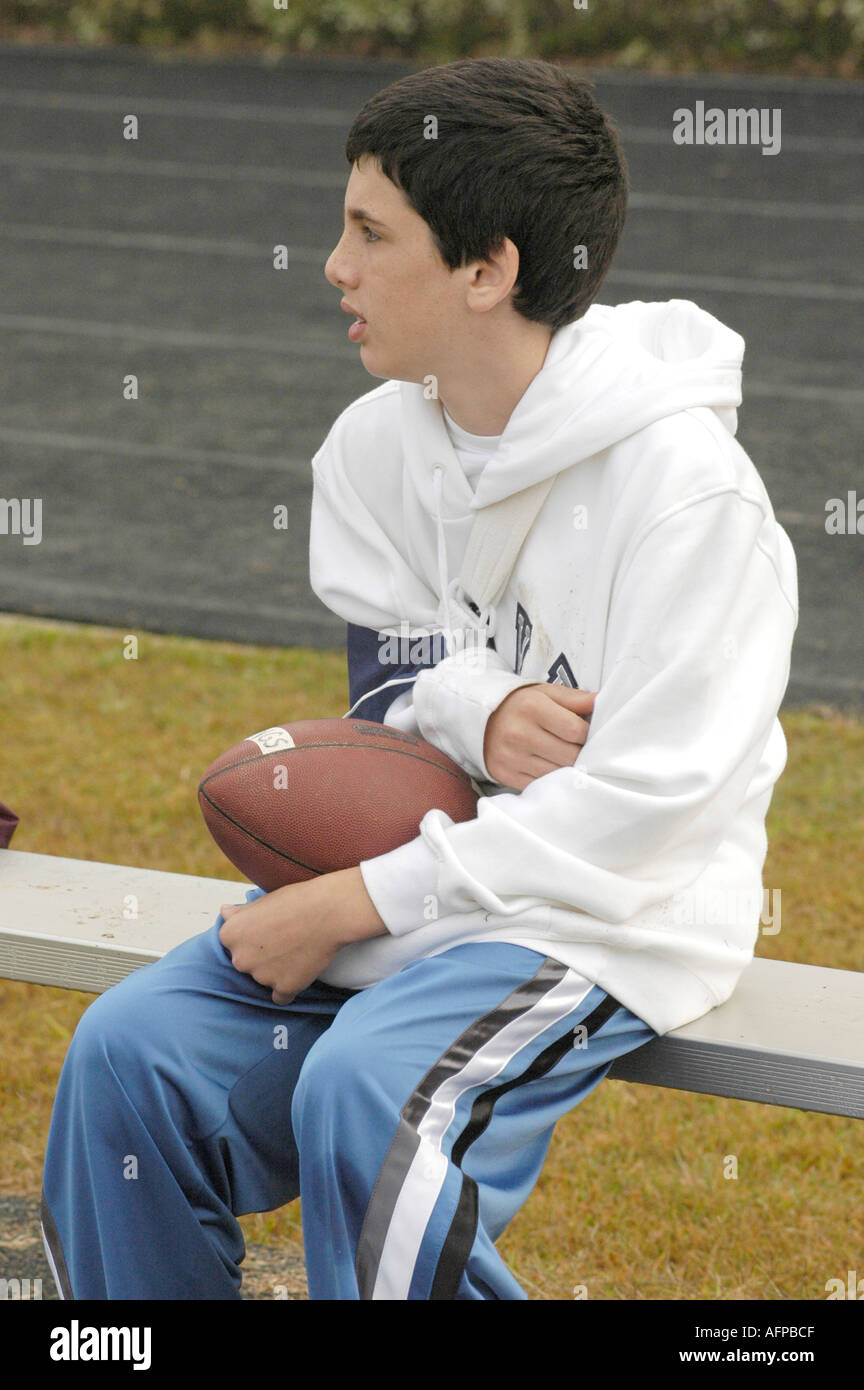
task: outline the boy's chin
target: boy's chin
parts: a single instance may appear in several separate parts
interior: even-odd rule
[[[360,356],[362,365],[368,374],[376,378],[385,379],[398,379],[395,374],[377,361],[374,354],[367,355],[361,346]]]
[[[430,371],[411,366],[392,357],[388,359],[383,355],[379,356],[372,349],[361,343],[361,362],[368,375],[382,379],[403,381],[426,386],[430,385]]]

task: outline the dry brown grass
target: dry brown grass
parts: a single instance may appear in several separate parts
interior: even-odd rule
[[[860,1199],[860,1125],[840,1118],[611,1082],[601,1086],[558,1126],[539,1185],[499,1244],[532,1299],[569,1299],[581,1284],[592,1299],[825,1299],[825,1280],[864,1268],[864,1227]],[[197,777],[215,755],[248,729],[305,717],[339,715],[346,709],[347,682],[341,653],[244,647],[139,634],[138,660],[123,659],[123,632],[102,628],[7,619],[0,622],[0,662],[6,688],[2,796],[22,817],[13,848],[224,877],[235,876],[207,834],[196,804]],[[760,954],[848,969],[864,969],[864,889],[856,856],[864,825],[864,723],[852,716],[823,708],[783,714],[791,755],[771,808],[765,885],[782,891],[782,930],[761,938]],[[92,996],[0,980],[5,1042],[0,1063],[0,1190],[37,1193],[53,1094],[70,1036]],[[242,1221],[252,1239],[298,1240],[300,1216],[294,1207]],[[724,1158],[737,1155],[738,1179],[724,1178]]]

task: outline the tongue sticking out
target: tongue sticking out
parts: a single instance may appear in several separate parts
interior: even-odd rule
[[[357,341],[362,335],[367,325],[365,319],[359,318],[348,328],[348,336],[353,341]]]

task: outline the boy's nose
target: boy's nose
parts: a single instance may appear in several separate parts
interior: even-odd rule
[[[340,288],[349,284],[352,278],[350,270],[342,254],[342,243],[341,239],[329,256],[324,268],[324,274],[329,283]]]

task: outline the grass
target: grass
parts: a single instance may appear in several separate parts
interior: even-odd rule
[[[558,1126],[540,1182],[498,1246],[533,1300],[565,1300],[584,1289],[591,1299],[825,1299],[825,1281],[864,1268],[864,1223],[860,1200],[860,1127],[854,1120],[611,1082],[601,1086]],[[138,658],[124,657],[129,635],[114,629],[6,618],[0,624],[6,734],[0,795],[22,818],[12,848],[239,879],[206,833],[195,798],[198,777],[215,756],[249,730],[300,718],[339,715],[347,708],[347,677],[342,653],[247,647],[138,633]],[[782,713],[790,759],[771,804],[765,885],[782,893],[781,931],[760,938],[759,955],[860,970],[864,888],[853,851],[864,830],[864,723],[851,714],[815,707]],[[92,995],[0,980],[5,1043],[0,1062],[0,1191],[37,1194],[54,1090],[69,1040]],[[248,1237],[273,1242],[301,1240],[297,1204],[274,1213],[242,1219]]]

